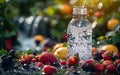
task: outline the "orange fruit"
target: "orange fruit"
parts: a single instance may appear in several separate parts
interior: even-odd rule
[[[40,40],[38,41],[42,42],[46,39],[41,35],[35,35],[34,38],[34,40]]]
[[[61,47],[57,49],[54,53],[54,55],[56,58],[65,60],[67,57],[68,52],[67,47]]]
[[[68,4],[64,4],[60,5],[60,13],[63,14],[71,14],[72,12],[72,7]]]
[[[63,43],[58,43],[53,47],[52,52],[55,52],[58,48],[63,47]]]
[[[117,19],[110,19],[107,24],[107,28],[110,30],[113,30],[118,23],[119,25],[119,20]]]
[[[92,48],[92,52],[93,54],[97,52],[98,51],[97,48],[93,47]]]
[[[115,45],[109,44],[105,45],[102,47],[102,50],[106,50],[110,52],[117,53],[118,53],[118,49]]]

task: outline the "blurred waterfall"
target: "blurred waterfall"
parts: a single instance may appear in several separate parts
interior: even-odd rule
[[[18,24],[18,40],[21,45],[21,46],[18,47],[18,49],[26,50],[31,49],[33,49],[34,50],[36,46],[33,38],[34,36],[39,34],[40,35],[44,36],[45,38],[49,38],[50,37],[49,28],[49,19],[47,17],[37,16],[30,16],[28,17],[22,16],[18,17],[17,16],[14,20],[14,21],[16,24],[17,26]]]

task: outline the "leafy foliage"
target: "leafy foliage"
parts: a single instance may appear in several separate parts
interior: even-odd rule
[[[6,50],[2,49],[1,51],[0,49],[0,56],[2,56],[8,53]]]

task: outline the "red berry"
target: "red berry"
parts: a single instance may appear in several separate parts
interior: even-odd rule
[[[43,52],[38,58],[39,61],[45,64],[50,64],[51,65],[56,62],[57,62],[57,60],[52,53],[48,52]]]
[[[8,44],[12,44],[12,40],[10,39],[6,39],[5,43]]]
[[[110,60],[105,60],[105,62],[104,60],[102,64],[106,67],[108,65],[114,63]]]
[[[110,64],[106,66],[106,70],[110,72],[116,71],[115,70],[115,65],[114,64]]]
[[[32,58],[28,55],[25,55],[24,59],[27,61],[31,61]]]
[[[98,11],[97,10],[94,14],[94,15],[96,18],[100,18],[102,16],[102,12]]]
[[[44,65],[42,62],[38,62],[36,65],[36,66],[41,67],[45,66]]]
[[[115,61],[116,65],[120,64],[120,59],[119,59]]]
[[[93,60],[87,60],[84,62],[90,65],[94,64],[96,62]]]
[[[102,56],[104,60],[111,60],[112,57],[110,56],[105,56],[107,55],[103,56]]]
[[[102,55],[103,59],[106,60],[111,60],[113,55],[113,53],[108,51],[107,51],[103,54]]]
[[[103,71],[104,69],[104,65],[99,63],[97,63],[94,65],[94,69],[97,71]]]
[[[100,50],[100,53],[103,54],[107,51],[105,50]]]
[[[10,39],[6,39],[5,42],[5,49],[9,50],[12,49],[12,40]]]
[[[75,55],[77,54],[74,55],[69,57],[68,62],[68,64],[69,66],[76,65],[79,63],[79,55]]]
[[[34,54],[30,54],[29,56],[30,58],[34,58],[35,57]]]
[[[31,61],[31,62],[35,63],[37,61],[34,57]]]
[[[120,52],[118,52],[118,55],[120,59]]]
[[[63,60],[59,63],[62,65],[66,65],[66,63],[67,65],[66,60]]]
[[[67,33],[64,33],[63,36],[63,40],[66,41],[67,41]]]
[[[57,72],[56,67],[48,65],[45,65],[43,68],[43,72],[46,74],[51,75]]]

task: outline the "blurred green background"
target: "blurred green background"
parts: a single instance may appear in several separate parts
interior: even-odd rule
[[[72,7],[76,5],[83,5],[83,4],[85,0],[0,0],[0,49],[4,48],[6,49],[10,49],[14,46],[18,44],[17,37],[18,39],[18,30],[20,30],[28,37],[33,37],[37,34],[44,36],[46,38],[48,38],[56,40],[63,40],[64,42],[64,33],[66,32],[67,26],[72,17]],[[93,28],[93,46],[97,46],[107,44],[112,44],[116,45],[119,49],[120,45],[120,26],[119,28],[120,22],[120,0],[86,0],[86,5],[88,9],[88,13],[87,14],[88,18],[92,24]],[[36,24],[36,23],[37,21],[37,23],[37,27],[35,29],[34,24]],[[40,19],[38,23],[37,20],[36,22],[36,18]],[[30,31],[26,29],[30,27]],[[29,18],[30,20],[30,21],[28,20]],[[28,27],[25,26],[29,25],[28,26]],[[42,16],[40,17],[37,16]]]

